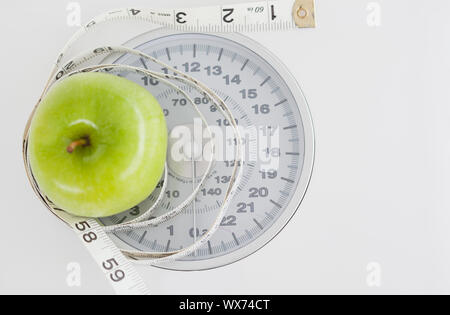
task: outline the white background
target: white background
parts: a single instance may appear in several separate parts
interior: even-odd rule
[[[170,272],[151,268],[138,268],[155,294],[287,294],[316,293],[450,293],[450,18],[450,2],[446,0],[378,0],[382,14],[381,27],[370,27],[367,22],[369,0],[317,0],[318,29],[274,34],[250,35],[267,47],[287,65],[300,82],[309,101],[316,128],[317,144],[316,168],[310,189],[299,213],[281,235],[266,247],[246,260],[218,270],[193,273]],[[21,137],[28,116],[39,96],[55,58],[65,42],[77,30],[66,23],[68,1],[54,0],[26,1],[0,1],[1,76],[0,137],[0,190],[2,205],[0,212],[0,293],[107,294],[112,292],[102,275],[74,234],[50,215],[36,198],[27,182],[21,158]],[[110,0],[98,1],[80,0],[83,22],[108,9],[127,6],[148,7],[224,4],[231,0],[190,0],[140,1]],[[72,262],[80,263],[82,270],[82,287],[68,287],[66,266]],[[369,287],[367,267],[372,261],[381,267],[381,287]]]

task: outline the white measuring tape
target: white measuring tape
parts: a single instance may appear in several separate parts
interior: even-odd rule
[[[149,294],[147,287],[133,266],[130,260],[140,264],[161,264],[177,260],[191,254],[205,245],[218,229],[239,186],[243,172],[239,162],[244,160],[241,145],[242,141],[235,117],[227,105],[216,93],[194,78],[148,55],[134,49],[121,46],[100,47],[70,59],[70,50],[84,36],[93,32],[98,25],[121,20],[145,21],[151,24],[187,31],[206,32],[243,32],[288,30],[298,27],[315,27],[314,0],[280,0],[248,3],[235,5],[169,10],[133,9],[123,9],[110,11],[94,19],[78,31],[65,46],[57,61],[42,95],[29,120],[25,130],[23,151],[26,170],[34,190],[50,211],[70,226],[77,234],[103,271],[117,294]],[[189,101],[203,122],[209,135],[212,134],[206,119],[186,90],[186,86],[207,98],[231,124],[236,138],[235,161],[230,183],[216,220],[207,232],[190,247],[175,252],[151,253],[118,249],[107,234],[151,226],[157,226],[177,216],[194,200],[211,171],[214,161],[210,159],[207,171],[189,197],[181,204],[170,212],[154,219],[149,219],[161,201],[167,184],[168,170],[166,165],[161,192],[153,205],[139,217],[129,222],[107,227],[103,226],[96,219],[77,218],[56,207],[40,189],[33,175],[28,158],[28,137],[30,125],[35,112],[41,101],[52,87],[56,83],[79,72],[105,71],[112,73],[128,71],[150,77],[174,89]],[[155,72],[147,69],[115,64],[101,64],[101,59],[114,54],[130,54],[162,66],[172,71],[173,75]],[[210,150],[214,153],[214,147]]]

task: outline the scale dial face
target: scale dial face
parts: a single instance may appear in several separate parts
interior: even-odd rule
[[[297,83],[283,65],[265,49],[248,38],[238,34],[224,35],[215,35],[192,33],[177,33],[158,30],[138,37],[126,44],[158,59],[200,80],[222,97],[232,111],[240,127],[249,131],[243,139],[249,153],[243,163],[244,172],[243,179],[222,223],[221,227],[204,247],[182,260],[161,267],[176,270],[205,270],[230,264],[250,255],[265,245],[279,233],[297,211],[306,192],[312,172],[314,156],[314,139],[312,122],[306,101]],[[212,172],[193,204],[189,206],[177,217],[159,226],[114,234],[115,240],[123,246],[148,252],[160,252],[173,251],[188,247],[210,228],[223,201],[233,167],[233,160],[215,161]],[[166,115],[169,131],[178,126],[191,126],[196,115],[191,105],[179,94],[168,86],[131,73],[122,73],[123,76],[144,86],[158,99]],[[193,164],[177,165],[169,161],[169,177],[167,190],[161,205],[154,215],[158,216],[167,212],[183,202],[192,192],[195,184],[201,178],[202,166]],[[211,125],[226,130],[229,125],[220,112],[214,109],[208,101],[198,96],[195,100]],[[102,220],[108,225],[126,222],[147,208],[156,200],[159,189],[141,205],[123,214]],[[131,55],[126,55],[113,62],[164,72],[169,71]],[[267,157],[274,157],[278,164],[272,168],[267,167]],[[259,141],[260,136],[277,136],[277,141]],[[227,144],[232,145],[232,136],[224,140],[226,151]]]

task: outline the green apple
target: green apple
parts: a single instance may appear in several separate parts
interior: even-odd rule
[[[29,138],[29,157],[31,169],[40,188],[55,205],[76,216],[89,217],[103,217],[117,214],[135,206],[144,200],[153,192],[161,178],[165,167],[168,134],[164,114],[158,102],[147,90],[135,83],[120,77],[103,73],[85,73],[74,75],[56,84],[42,101],[36,112],[31,124]]]

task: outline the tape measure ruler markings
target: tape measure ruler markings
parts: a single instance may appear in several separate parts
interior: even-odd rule
[[[87,24],[87,28],[97,23],[102,20],[119,19],[127,16],[138,19],[147,20],[156,24],[184,31],[191,31],[211,33],[212,32],[245,32],[268,31],[283,31],[298,28],[312,28],[316,26],[315,17],[315,0],[298,0],[294,1],[284,0],[279,1],[274,0],[219,6],[210,6],[194,8],[176,9],[169,10],[133,9],[134,8],[115,10],[108,12]]]
[[[99,18],[95,19],[86,26],[84,30],[88,31],[95,24],[110,20],[126,18],[140,19],[156,24],[180,30],[203,32],[207,33],[214,32],[273,31],[290,29],[296,27],[315,27],[314,0],[296,0],[293,6],[292,1],[267,1],[254,3],[181,10],[171,10],[170,12],[147,10],[128,9],[112,11]],[[118,294],[150,294],[145,284],[131,263],[121,252],[105,232],[104,227],[100,226],[96,220],[75,218],[62,212],[57,215],[71,226],[76,232],[83,243],[88,249]],[[59,62],[65,55],[61,55]],[[65,69],[69,72],[70,68]],[[77,39],[76,35],[73,40]]]
[[[122,295],[149,295],[150,292],[147,286],[130,261],[120,251],[96,220],[92,219],[75,218],[62,212],[59,216],[67,223],[68,223],[88,250],[105,275],[108,281],[116,293]]]

